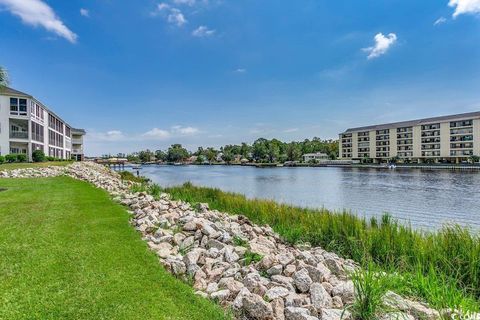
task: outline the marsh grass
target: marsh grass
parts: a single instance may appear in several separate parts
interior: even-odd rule
[[[425,232],[413,229],[410,225],[400,224],[386,214],[380,219],[373,218],[368,221],[345,211],[341,212],[334,212],[323,209],[309,209],[280,204],[270,200],[249,199],[239,194],[224,192],[218,189],[198,187],[186,182],[185,185],[164,189],[176,199],[180,199],[192,203],[207,202],[211,208],[235,214],[243,214],[257,224],[268,224],[287,241],[293,244],[307,242],[361,263],[372,262],[383,270],[397,273],[396,285],[397,289],[425,300],[436,307],[462,308],[468,310],[480,310],[480,237],[467,229],[454,225],[447,225],[436,232]]]

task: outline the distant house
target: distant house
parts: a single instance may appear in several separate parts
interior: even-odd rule
[[[303,161],[305,162],[309,162],[313,160],[320,161],[329,159],[328,155],[324,153],[316,152],[318,153],[308,153],[303,155]]]

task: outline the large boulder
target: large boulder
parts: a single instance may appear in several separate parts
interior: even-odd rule
[[[303,293],[308,292],[313,281],[312,280],[309,275],[308,271],[304,268],[294,273],[293,277],[293,281],[295,286],[298,290],[298,291]]]
[[[271,305],[265,301],[263,299],[261,296],[254,294],[247,294],[243,296],[242,306],[246,314],[250,319],[263,320],[273,320],[274,318],[273,310]]]

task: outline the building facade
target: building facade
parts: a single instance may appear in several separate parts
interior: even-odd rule
[[[467,113],[408,121],[354,128],[348,129],[339,135],[340,159],[363,160],[370,160],[377,163],[387,162],[393,159],[402,162],[422,163],[427,162],[441,162],[458,163],[468,161],[471,156],[480,156],[480,112]]]
[[[45,155],[63,159],[71,159],[74,154],[76,159],[80,158],[83,159],[83,136],[86,132],[82,129],[74,129],[67,123],[32,96],[14,89],[0,86],[0,155],[13,154],[26,154],[29,160],[32,161],[32,152],[39,149],[44,151]]]
[[[329,160],[329,158],[327,154],[318,152],[316,153],[308,153],[303,155],[303,160],[304,162],[308,162],[313,160],[318,161]]]

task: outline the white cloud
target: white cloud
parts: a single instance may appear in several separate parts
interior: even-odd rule
[[[438,25],[442,24],[448,21],[447,20],[445,17],[441,17],[437,19],[434,23],[435,26]]]
[[[81,8],[80,11],[81,16],[88,17],[90,16],[89,10],[85,9],[86,8]]]
[[[169,5],[165,3],[162,3],[158,4],[156,9],[160,12],[161,11],[166,10],[170,8],[170,5]]]
[[[40,26],[53,33],[68,40],[69,42],[74,43],[76,42],[78,36],[73,32],[58,18],[53,9],[41,0],[0,0],[0,4],[6,7],[8,11],[17,16],[21,19],[23,23],[36,27]]]
[[[237,69],[233,71],[236,73],[245,73],[248,71],[246,69],[242,68],[237,68]]]
[[[374,36],[375,45],[371,47],[365,48],[363,49],[364,51],[369,53],[367,58],[370,59],[376,58],[386,53],[393,44],[397,41],[397,37],[395,33],[390,33],[386,36],[381,33],[379,33]]]
[[[291,133],[299,131],[299,129],[297,128],[292,128],[284,130],[285,133]]]
[[[480,14],[480,0],[450,0],[448,5],[455,8],[455,13],[454,11],[453,15],[454,18],[462,14]]]
[[[207,37],[211,36],[215,34],[216,30],[210,29],[209,30],[207,26],[200,26],[192,32],[192,35],[196,37]]]
[[[193,135],[199,133],[199,129],[197,128],[191,127],[173,126],[172,128],[172,132],[173,134],[188,135]]]
[[[180,27],[184,25],[187,21],[185,17],[181,11],[179,9],[175,8],[171,8],[170,11],[170,12],[167,17],[167,21]]]
[[[121,131],[117,130],[112,130],[105,132],[97,132],[92,130],[88,130],[86,136],[88,140],[97,141],[111,141],[109,142],[115,141],[119,141],[124,140],[127,138]]]
[[[157,139],[161,140],[169,138],[171,135],[169,131],[163,130],[158,128],[154,128],[150,130],[141,135],[144,136],[142,137]]]
[[[196,1],[197,0],[174,0],[173,2],[176,4],[180,5],[184,5],[183,4],[191,6],[195,5]]]

